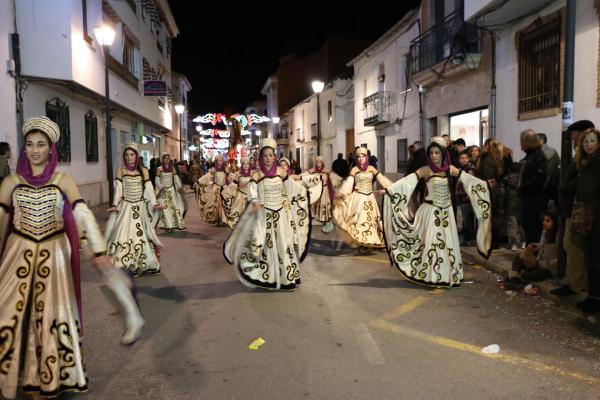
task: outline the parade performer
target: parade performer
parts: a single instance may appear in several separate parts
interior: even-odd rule
[[[126,144],[123,154],[124,167],[119,169],[114,184],[114,198],[112,207],[107,210],[111,213],[104,233],[108,248],[108,255],[114,258],[115,266],[128,270],[133,276],[160,273],[159,259],[159,249],[161,244],[156,234],[154,226],[158,218],[158,211],[161,207],[156,200],[154,189],[150,181],[147,169],[143,168],[139,161],[138,147],[136,143],[132,142]]]
[[[228,179],[233,179],[232,184],[228,185],[224,190],[223,197],[223,204],[225,209],[226,221],[227,225],[234,230],[240,217],[246,208],[248,200],[248,185],[251,179],[250,160],[246,157],[242,159],[242,164],[239,172],[228,175]]]
[[[209,172],[199,179],[197,183],[197,196],[201,217],[205,222],[214,223],[219,226],[225,223],[227,219],[223,205],[224,200],[223,195],[224,188],[228,185],[227,174],[225,170],[224,160],[222,155],[217,155],[214,160],[214,165]]]
[[[342,238],[353,247],[358,247],[361,252],[367,252],[371,249],[384,249],[384,241],[381,217],[375,196],[383,194],[385,190],[372,191],[375,180],[385,189],[392,182],[368,163],[367,148],[361,147],[356,150],[356,165],[350,170],[350,176],[345,179],[338,192],[338,200],[334,207],[333,212],[334,221]]]
[[[314,187],[319,191],[311,191],[311,214],[313,221],[317,221],[325,225],[322,230],[325,233],[330,233],[335,229],[332,220],[332,213],[334,194],[332,179],[341,181],[341,178],[334,173],[325,169],[325,165],[322,157],[318,155],[315,159],[314,168],[309,169],[306,174],[318,179],[321,184]]]
[[[181,181],[176,173],[169,155],[165,153],[162,157],[162,164],[157,170],[155,183],[158,203],[161,207],[160,214],[158,219],[157,226],[168,232],[175,230],[185,230],[186,227],[184,219],[186,211],[186,204],[182,194],[183,187]]]
[[[439,287],[459,286],[463,276],[463,268],[456,224],[450,196],[450,176],[457,177],[462,184],[478,219],[477,246],[482,255],[489,256],[491,241],[491,220],[490,193],[487,183],[452,166],[443,137],[434,137],[427,149],[428,165],[388,186],[384,201],[383,216],[387,250],[394,266],[409,280],[422,284]],[[420,179],[424,179],[426,186],[425,199],[415,212],[409,208],[409,200]]]
[[[277,166],[275,153],[276,143],[274,139],[266,138],[261,141],[259,156],[259,169],[253,173],[248,188],[248,206],[236,227],[224,245],[224,254],[227,261],[233,265],[240,280],[245,286],[276,290],[294,290],[300,282],[300,264],[306,255],[310,236],[309,206],[306,189],[301,183],[287,175],[287,171]]]
[[[129,345],[139,338],[144,322],[127,286],[125,275],[112,267],[112,261],[106,254],[106,245],[92,213],[81,198],[76,184],[68,174],[56,172],[58,158],[57,143],[60,137],[59,126],[46,117],[32,117],[24,121],[22,131],[25,143],[19,155],[16,173],[3,179],[0,189],[0,245],[2,245],[0,267],[0,314],[0,393],[6,398],[15,399],[19,385],[22,392],[36,398],[55,397],[66,391],[82,392],[87,390],[88,381],[82,355],[82,326],[79,245],[92,255],[94,266],[102,272],[110,288],[124,307],[127,326],[122,342]]]

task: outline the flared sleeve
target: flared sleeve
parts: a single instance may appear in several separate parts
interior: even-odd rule
[[[459,180],[463,185],[465,191],[468,196],[478,222],[478,226],[476,238],[478,250],[485,258],[489,257],[491,249],[492,236],[491,232],[492,220],[492,215],[489,186],[486,182],[467,173],[460,173]]]
[[[354,176],[351,175],[346,178],[341,185],[338,191],[339,195],[346,196],[352,193],[354,185]]]
[[[308,192],[304,182],[296,181],[292,179],[286,179],[284,182],[286,189],[287,199],[290,206],[292,226],[294,233],[294,244],[298,246],[298,258],[302,262],[308,251],[310,235],[310,208]],[[320,175],[317,180],[320,183]]]
[[[179,174],[174,173],[173,176],[173,184],[175,188],[176,191],[179,191],[183,188],[182,183],[178,175]]]
[[[384,189],[386,189],[394,183],[390,180],[390,179],[386,177],[381,173],[378,172],[376,175],[376,180],[379,185]]]
[[[155,188],[157,195],[162,190],[161,177],[161,171],[157,171],[155,178]]]
[[[83,200],[78,200],[73,203],[73,213],[82,248],[88,247],[93,255],[97,256],[106,254],[107,249],[106,242],[100,230],[93,214],[86,204]]]
[[[10,222],[9,224],[10,208],[6,205],[0,202],[0,259],[3,253],[7,233],[9,230]]]
[[[256,181],[252,180],[251,180],[248,185],[248,203],[258,200],[258,189]]]
[[[112,206],[116,208],[117,207],[118,207],[122,199],[123,193],[123,185],[121,179],[115,179],[114,184],[114,193]]]
[[[157,221],[159,215],[159,211],[154,208],[158,203],[156,197],[155,191],[150,181],[145,181],[144,186],[144,200],[146,204],[148,212],[151,218],[151,222]]]

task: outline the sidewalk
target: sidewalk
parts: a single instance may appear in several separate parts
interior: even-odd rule
[[[471,247],[463,246],[461,249],[465,264],[469,264],[480,265],[492,271],[500,276],[506,277],[511,270],[514,258],[518,256],[519,252],[508,249],[502,248],[492,251],[492,255],[487,260],[479,254],[476,247]],[[546,280],[533,283],[540,288],[539,295],[552,301],[555,305],[563,307],[582,316],[584,318],[589,317],[595,320],[597,316],[587,316],[577,309],[576,303],[584,299],[588,295],[585,293],[578,293],[577,295],[561,297],[550,294],[549,292],[556,287],[551,280]],[[518,295],[526,296],[522,293]],[[497,290],[504,290],[499,288]]]

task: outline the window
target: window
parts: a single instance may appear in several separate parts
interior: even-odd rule
[[[98,162],[98,127],[97,118],[93,111],[90,110],[85,116],[85,130],[86,152],[86,162]]]
[[[311,140],[317,140],[317,125],[318,124],[315,123],[311,124]]]
[[[328,121],[332,121],[333,117],[332,116],[332,101],[330,100],[327,105],[328,113]]]
[[[549,19],[541,20],[518,34],[518,59],[519,63],[518,102],[519,117],[524,113],[560,108],[561,58],[561,28],[562,16],[557,13]]]
[[[88,27],[88,19],[87,4],[87,0],[82,0],[82,7],[83,27],[83,32],[84,40],[85,40],[89,43],[90,43],[94,40],[92,38],[89,34]]]
[[[135,54],[136,48],[134,43],[132,39],[128,35],[124,35],[123,59],[123,65],[131,74],[135,75],[136,70],[135,65]]]
[[[378,69],[378,81],[381,82],[385,81],[385,65],[384,63],[380,63]]]
[[[56,123],[60,129],[60,138],[57,144],[58,158],[59,162],[71,162],[70,131],[69,107],[60,98],[54,98],[46,102],[46,116]]]
[[[127,3],[131,9],[132,9],[133,13],[137,15],[137,8],[135,0],[126,0]]]

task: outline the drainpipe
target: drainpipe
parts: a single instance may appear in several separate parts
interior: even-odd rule
[[[419,139],[421,143],[425,144],[425,118],[423,108],[423,96],[424,90],[423,86],[419,85],[418,89],[419,97]]]
[[[563,108],[562,121],[561,152],[561,182],[572,160],[572,146],[570,136],[567,132],[567,128],[573,121],[574,64],[575,60],[574,54],[575,48],[576,0],[567,0],[566,32],[565,45],[564,74]],[[559,244],[558,265],[557,272],[558,278],[564,278],[567,265],[566,254],[562,245],[564,236],[565,226],[565,219],[562,215],[559,220]]]
[[[20,41],[17,26],[17,13],[16,0],[12,0],[13,14],[13,33],[10,34],[10,39],[13,58],[15,66],[14,75],[15,84],[16,122],[17,142],[19,149],[22,143],[22,136],[20,134],[24,119],[23,112],[23,93],[25,86],[21,76]]]
[[[490,138],[496,138],[496,36],[494,31],[490,31],[492,45],[491,49],[492,55],[492,65],[491,88],[491,94],[490,103],[491,107],[490,118]]]

